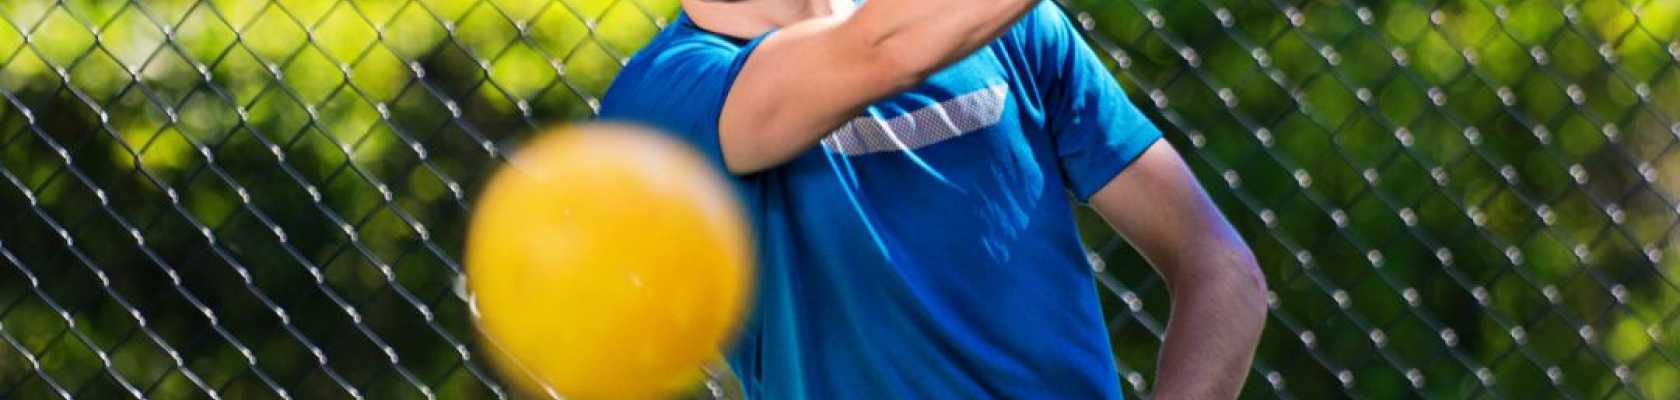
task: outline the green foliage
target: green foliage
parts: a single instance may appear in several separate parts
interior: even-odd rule
[[[1282,394],[1304,397],[1472,397],[1672,397],[1680,394],[1673,336],[1680,270],[1670,233],[1675,220],[1676,168],[1670,146],[1679,134],[1680,89],[1680,69],[1674,3],[1581,2],[1464,0],[1439,2],[1310,1],[1293,5],[1270,2],[1075,1],[1137,99],[1161,105],[1156,116],[1183,135],[1168,135],[1188,157],[1257,251],[1277,299],[1247,395]],[[1121,365],[1148,373],[1158,341],[1152,335],[1131,333],[1147,315],[1121,313],[1115,345]],[[1147,314],[1165,315],[1166,295],[1145,268],[1109,269],[1135,289]],[[1135,256],[1115,254],[1109,265],[1143,265]],[[1116,240],[1107,235],[1090,235],[1095,244]]]

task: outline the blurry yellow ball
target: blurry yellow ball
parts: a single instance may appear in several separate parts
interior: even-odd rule
[[[543,393],[532,377],[572,399],[664,397],[693,389],[701,376],[700,369],[731,341],[751,300],[752,256],[745,219],[723,176],[694,151],[680,143],[641,128],[619,125],[576,125],[540,137],[525,146],[491,180],[480,197],[469,230],[466,253],[468,281],[491,356],[506,377],[527,393]]]

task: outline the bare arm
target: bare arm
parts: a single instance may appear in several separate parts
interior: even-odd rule
[[[1090,201],[1097,211],[1154,266],[1167,284],[1171,298],[1171,315],[1159,360],[1155,399],[1234,399],[1245,380],[1266,316],[1266,285],[1250,250],[1205,194],[1174,149],[1163,140],[1152,146],[1132,165],[1096,193]]]
[[[745,63],[728,96],[720,119],[719,138],[729,171],[743,175],[777,165],[808,149],[834,128],[857,115],[860,110],[878,99],[913,87],[929,75],[966,56],[996,38],[1039,2],[1035,0],[869,0],[851,15],[815,19],[788,26],[763,41]]]

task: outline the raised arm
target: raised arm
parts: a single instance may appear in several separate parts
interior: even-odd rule
[[[860,110],[876,100],[910,88],[938,70],[969,55],[1004,32],[1039,1],[1035,0],[870,0],[852,14],[815,19],[785,27],[763,40],[748,58],[730,90],[720,119],[719,138],[726,165],[732,173],[745,174],[775,166],[810,148],[833,129],[856,115]]]
[[[1154,399],[1235,399],[1243,384],[1266,317],[1265,282],[1248,247],[1211,202],[1173,148],[1164,141],[1157,142],[1132,165],[1096,193],[1089,203],[1153,265],[1167,284],[1171,300],[1171,315],[1160,355]]]

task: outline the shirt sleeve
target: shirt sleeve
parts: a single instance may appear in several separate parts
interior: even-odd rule
[[[636,56],[646,58],[632,60],[618,76],[602,102],[600,120],[636,123],[651,126],[681,139],[700,151],[721,171],[725,168],[719,137],[719,120],[730,90],[751,53],[769,35],[768,33],[749,42],[730,42],[717,37],[687,39],[660,49],[649,49]]]
[[[1136,107],[1066,15],[1050,1],[1046,1],[1021,21],[1018,31],[1023,54],[1033,76],[1030,80],[1039,94],[1045,122],[1061,168],[1063,183],[1081,202],[1085,202],[1162,137],[1161,131]]]

